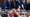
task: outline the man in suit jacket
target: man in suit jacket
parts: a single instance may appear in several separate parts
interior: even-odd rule
[[[1,5],[2,9],[5,9],[5,3],[2,3],[2,7]]]
[[[7,0],[6,4],[7,8],[5,9],[11,9],[11,2],[8,2]]]
[[[22,0],[18,0],[21,2],[19,4],[22,10],[23,10],[22,5],[23,4]]]
[[[19,2],[17,1],[15,1],[15,5],[14,8],[17,9],[19,5]]]

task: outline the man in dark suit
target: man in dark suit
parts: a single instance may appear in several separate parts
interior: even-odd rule
[[[27,3],[26,10],[30,10],[30,2],[28,5]]]
[[[14,8],[14,2],[11,1],[11,9]]]
[[[19,2],[17,1],[15,1],[15,5],[14,8],[17,9],[19,5]]]
[[[5,3],[2,3],[2,7],[1,5],[2,9],[5,9]]]
[[[21,2],[19,4],[22,10],[23,10],[22,5],[23,4],[22,0],[18,0]]]
[[[5,9],[11,9],[11,2],[7,1],[6,4],[7,8]]]
[[[21,1],[19,0],[19,2],[18,1],[15,1],[15,8],[17,9],[20,4],[21,9],[24,9],[22,8],[22,4],[23,4],[22,0]],[[19,3],[20,2],[20,3]]]
[[[27,3],[26,0],[21,1],[23,2],[24,8],[26,11],[26,7]]]

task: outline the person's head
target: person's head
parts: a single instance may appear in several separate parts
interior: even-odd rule
[[[7,15],[10,16],[11,14],[10,15],[9,11]]]
[[[16,9],[12,9],[14,13],[15,11],[16,13]]]
[[[2,13],[6,12],[4,11],[6,10],[2,10]]]

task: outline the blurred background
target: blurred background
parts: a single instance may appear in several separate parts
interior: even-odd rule
[[[0,0],[0,17],[30,17],[30,0]]]

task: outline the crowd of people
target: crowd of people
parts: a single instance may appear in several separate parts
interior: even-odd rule
[[[0,17],[30,17],[30,13],[29,16],[26,10],[21,10],[23,9],[20,10],[19,8],[17,9],[5,10],[5,9],[0,12]]]
[[[2,9],[5,9],[6,6],[6,9],[16,8],[16,10],[20,4],[21,9],[23,9],[24,8],[25,9],[26,8],[26,3],[25,0],[24,1],[21,1],[21,0],[18,1],[16,0],[16,1],[6,1],[6,3],[3,2],[2,4]],[[24,7],[22,8],[22,7]],[[14,3],[15,3],[15,4]],[[23,6],[22,5],[23,5]]]
[[[27,6],[27,3],[25,0],[20,0],[12,1],[14,0],[11,1],[7,0],[4,2],[2,2],[2,4],[0,8],[0,17],[30,17],[30,13],[28,16],[28,13],[26,9],[27,8],[28,9],[30,9],[30,8],[28,8],[26,7],[29,6],[30,7],[30,2]]]

